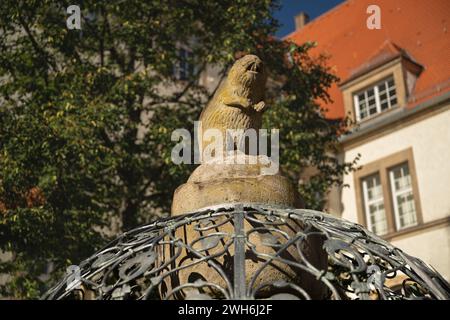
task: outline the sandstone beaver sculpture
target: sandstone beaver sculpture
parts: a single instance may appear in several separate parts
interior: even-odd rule
[[[174,246],[166,246],[161,254],[161,261],[167,261],[169,256],[172,264],[169,278],[165,277],[159,288],[160,296],[169,299],[189,299],[197,294],[221,299],[225,297],[220,288],[231,288],[235,287],[234,278],[235,240],[236,226],[232,217],[218,216],[206,222],[193,222],[175,231],[170,238],[166,236],[165,243],[174,242]],[[321,299],[327,291],[324,285],[311,274],[299,267],[299,263],[306,261],[318,269],[326,271],[327,257],[322,248],[323,243],[321,237],[313,234],[295,243],[291,243],[282,252],[278,252],[280,247],[287,244],[288,240],[302,234],[306,227],[292,219],[280,220],[274,232],[274,223],[252,218],[251,213],[242,224],[245,234],[245,284],[256,291],[258,298],[265,299],[278,293],[279,287],[266,284],[288,283],[298,285],[308,292],[311,298]],[[244,158],[246,164],[221,161],[204,161],[193,173],[186,184],[179,187],[175,192],[171,213],[175,216],[225,203],[259,203],[292,207],[301,207],[301,200],[294,186],[278,172],[271,174],[262,174],[262,163],[250,163],[251,158],[265,157],[263,155],[239,154],[239,159]],[[201,147],[202,153],[212,141],[206,139],[204,135],[208,129],[217,129],[224,135],[229,129],[261,129],[262,115],[266,108],[264,98],[266,71],[261,60],[256,55],[246,55],[235,62],[230,70],[227,78],[200,115],[201,129],[199,139],[204,138]],[[193,288],[199,281],[203,283],[202,287]],[[279,259],[295,263],[287,264]],[[280,258],[271,258],[277,254]],[[269,242],[274,240],[275,246]]]
[[[262,114],[266,109],[266,105],[264,99],[265,84],[267,77],[266,71],[263,63],[259,57],[248,54],[236,61],[229,71],[227,78],[218,89],[213,97],[203,110],[200,116],[199,139],[201,143],[201,152],[208,144],[210,140],[203,140],[203,134],[209,129],[216,129],[220,131],[225,140],[227,129],[253,129],[257,130],[261,128]]]

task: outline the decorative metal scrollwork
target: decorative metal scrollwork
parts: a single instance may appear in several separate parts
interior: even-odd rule
[[[434,269],[418,259],[408,255],[359,225],[317,211],[250,204],[228,204],[208,208],[197,212],[165,219],[134,229],[123,234],[104,248],[80,264],[80,275],[76,282],[70,280],[68,275],[44,295],[43,299],[364,299],[450,299],[450,286]]]

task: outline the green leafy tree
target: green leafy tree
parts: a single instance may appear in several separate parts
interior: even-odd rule
[[[191,128],[212,92],[199,84],[199,78],[208,65],[221,66],[223,76],[238,52],[256,53],[265,61],[276,84],[270,88],[268,100],[272,107],[266,114],[267,126],[280,129],[282,170],[297,184],[309,207],[321,209],[327,191],[333,183],[340,183],[340,176],[353,167],[351,163],[340,164],[332,155],[347,120],[326,121],[317,99],[328,99],[326,90],[335,80],[321,59],[313,59],[308,54],[311,44],[299,46],[272,38],[277,26],[272,12],[279,6],[276,1],[231,0],[217,1],[183,0],[161,1],[128,0],[124,1],[79,1],[81,12],[81,30],[69,30],[66,25],[68,1],[31,0],[27,1],[3,0],[0,9],[0,250],[5,253],[0,263],[0,274],[8,274],[8,278],[0,284],[0,295],[22,298],[36,298],[71,264],[75,264],[95,251],[117,232],[131,228],[168,213],[174,188],[186,181],[194,166],[171,164],[170,155],[174,143],[169,139],[174,128]],[[173,72],[184,62],[193,67],[183,80],[178,79]],[[316,173],[307,181],[300,181],[304,167],[316,167]],[[191,53],[187,56],[180,55],[180,47],[188,47]]]

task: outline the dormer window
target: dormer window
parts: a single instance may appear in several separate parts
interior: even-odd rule
[[[395,84],[394,80],[395,79],[391,76],[369,87],[362,91],[357,92],[353,97],[354,101],[356,116],[358,121],[363,120],[369,117],[382,112],[397,105],[397,97]]]
[[[407,106],[414,91],[415,82],[424,68],[410,56],[406,51],[389,41],[387,41],[369,58],[358,66],[348,72],[348,77],[339,84],[339,88],[342,90],[345,113],[349,115],[352,120],[357,122],[372,123],[377,119],[386,118],[397,112],[391,109],[401,110],[401,108]]]

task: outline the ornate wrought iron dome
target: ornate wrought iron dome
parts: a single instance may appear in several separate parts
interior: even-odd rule
[[[44,299],[362,299],[380,299],[384,300],[405,299],[450,299],[450,285],[431,267],[420,260],[405,253],[359,225],[316,211],[240,203],[215,206],[189,214],[164,219],[135,229],[125,233],[79,265],[79,277],[69,274],[43,296]]]

